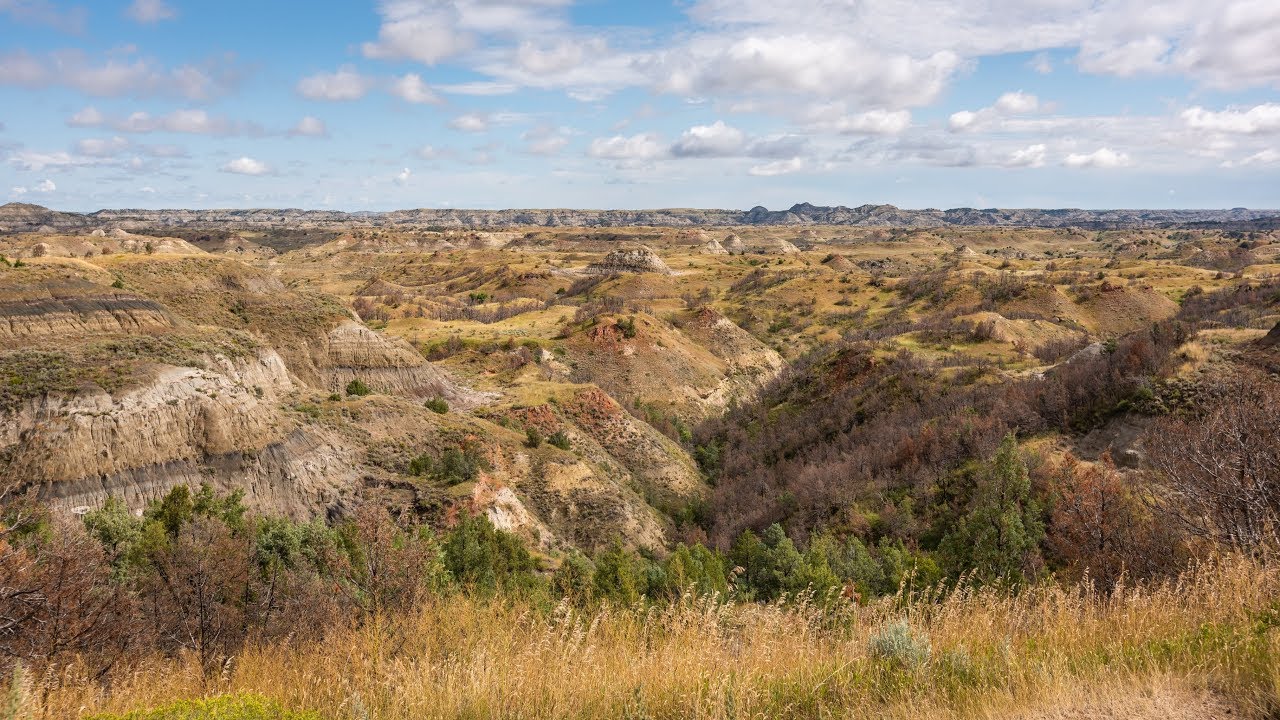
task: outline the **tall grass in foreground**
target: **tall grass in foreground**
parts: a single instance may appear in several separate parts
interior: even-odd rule
[[[289,708],[314,711],[325,718],[708,718],[862,716],[990,716],[1064,702],[1122,706],[1165,691],[1219,699],[1244,716],[1280,712],[1280,574],[1274,564],[1232,557],[1200,565],[1175,582],[1148,588],[1122,588],[1108,596],[1083,587],[1044,586],[1013,595],[990,589],[959,590],[942,597],[895,597],[864,607],[822,611],[816,604],[740,605],[695,598],[658,608],[607,608],[584,613],[562,604],[549,614],[518,603],[487,602],[459,595],[434,597],[413,613],[334,631],[324,642],[249,648],[208,681],[193,659],[148,659],[118,672],[109,689],[72,680],[47,695],[39,712],[58,717],[158,706],[180,699],[231,693],[255,693]]]

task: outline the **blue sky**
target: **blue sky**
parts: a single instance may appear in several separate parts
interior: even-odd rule
[[[1273,0],[718,0],[400,0],[368,1],[0,0],[0,198],[80,211],[109,207],[292,207],[378,210],[417,207],[785,207],[801,200],[821,204],[891,203],[905,207],[1280,207],[1280,3]]]

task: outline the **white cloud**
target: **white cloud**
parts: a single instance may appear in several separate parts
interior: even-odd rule
[[[84,31],[88,14],[86,9],[82,7],[65,8],[59,6],[48,0],[0,0],[0,12],[7,15],[16,22],[27,24],[44,25],[62,32],[78,34]]]
[[[406,167],[394,177],[394,182],[398,185],[404,185],[408,183],[411,178],[412,174],[411,170]]]
[[[884,52],[867,43],[841,35],[783,34],[775,35],[750,35],[734,38],[717,35],[702,35],[684,47],[660,53],[650,65],[660,90],[687,96],[768,94],[813,96],[826,99],[847,98],[864,105],[901,108],[928,104],[934,100],[962,63],[957,54],[945,49],[920,58],[901,52]]]
[[[72,127],[96,127],[105,123],[105,117],[94,107],[88,106],[74,114],[68,119],[67,124]]]
[[[129,149],[131,144],[128,140],[122,137],[117,136],[110,138],[91,138],[79,140],[76,145],[76,151],[82,155],[101,158],[113,157]]]
[[[465,132],[477,133],[486,131],[489,127],[490,123],[490,118],[484,114],[476,113],[468,113],[454,118],[449,124],[452,128]]]
[[[54,192],[57,188],[56,184],[51,179],[44,179],[34,187],[34,192],[45,193]]]
[[[695,126],[683,133],[681,137],[671,148],[671,154],[678,157],[728,157],[738,155],[743,151],[746,141],[746,135],[741,130],[727,125],[722,121],[717,120],[713,125]]]
[[[666,148],[656,134],[639,134],[630,137],[618,136],[607,138],[600,138],[593,140],[588,150],[589,155],[596,158],[620,160],[639,160],[644,161],[657,159],[666,155]]]
[[[1012,152],[1004,164],[1008,167],[1023,167],[1038,168],[1044,166],[1047,150],[1047,146],[1041,142]]]
[[[326,137],[328,133],[327,127],[324,121],[312,116],[304,116],[288,133],[292,136],[315,137]]]
[[[999,97],[994,105],[994,109],[1004,114],[1024,114],[1035,112],[1039,107],[1039,99],[1034,95],[1028,94],[1021,91],[1004,93]]]
[[[47,169],[62,170],[82,166],[100,164],[103,160],[98,158],[76,155],[63,151],[45,153],[36,151],[21,150],[12,154],[8,160],[11,165],[20,170],[30,172],[40,172]]]
[[[973,111],[963,110],[952,113],[948,119],[948,128],[954,132],[968,132],[987,128],[1006,118],[1034,113],[1041,109],[1041,104],[1037,96],[1019,91],[1003,93],[992,106]]]
[[[1036,72],[1042,75],[1047,75],[1052,73],[1054,69],[1053,62],[1050,56],[1047,52],[1041,52],[1033,56],[1027,65]]]
[[[1265,166],[1280,164],[1280,152],[1273,148],[1266,148],[1239,161],[1226,161],[1221,164],[1226,168],[1256,166],[1260,165]]]
[[[363,54],[368,58],[395,60],[412,60],[431,65],[469,49],[476,43],[474,36],[459,29],[456,8],[448,7],[452,3],[420,2],[384,2],[381,11],[383,18],[377,42],[365,42],[362,47]]]
[[[442,102],[438,95],[424,82],[418,74],[410,73],[391,82],[390,92],[404,101],[415,104],[438,104]]]
[[[237,85],[242,72],[232,66],[228,57],[199,66],[189,64],[167,69],[150,59],[131,57],[128,53],[111,56],[104,62],[94,64],[81,50],[61,50],[39,58],[21,49],[0,55],[0,85],[14,85],[30,88],[67,87],[89,95],[102,97],[131,96],[135,97],[168,96],[182,97],[193,100],[206,100],[225,94]]]
[[[486,81],[438,85],[436,89],[444,93],[473,96],[494,96],[510,94],[516,92],[520,87],[514,83]]]
[[[971,111],[958,111],[949,116],[948,127],[954,131],[962,131],[974,126],[979,121],[979,113]]]
[[[364,97],[373,85],[373,80],[360,74],[352,66],[344,66],[334,73],[319,73],[302,79],[297,85],[297,92],[308,99],[330,101],[352,101]]]
[[[151,24],[166,20],[176,18],[176,11],[162,0],[134,0],[125,12],[128,16],[139,23]]]
[[[527,143],[526,151],[531,154],[549,156],[558,154],[569,142],[569,130],[548,125],[541,125],[522,134],[521,139]]]
[[[1069,154],[1063,161],[1064,166],[1074,168],[1114,168],[1127,166],[1131,164],[1131,160],[1128,154],[1114,151],[1109,148],[1103,147],[1091,153],[1084,154],[1076,153]]]
[[[368,58],[394,60],[411,60],[430,65],[477,48],[481,38],[495,35],[533,37],[547,37],[565,27],[564,11],[570,0],[381,0],[378,10],[381,20],[377,41],[362,44],[362,53]]]
[[[223,165],[219,170],[229,173],[253,176],[262,176],[271,173],[271,168],[264,162],[246,156],[242,156]]]
[[[1245,110],[1231,109],[1215,112],[1196,106],[1183,111],[1180,116],[1187,125],[1192,128],[1217,132],[1239,134],[1254,134],[1280,132],[1280,103],[1264,103]]]
[[[836,122],[833,129],[844,134],[865,134],[888,135],[898,134],[906,130],[911,125],[911,113],[905,110],[891,111],[880,109],[875,109],[843,117]]]
[[[797,157],[785,160],[780,160],[764,164],[751,167],[747,171],[749,175],[760,177],[770,177],[794,173],[804,169],[804,161]]]

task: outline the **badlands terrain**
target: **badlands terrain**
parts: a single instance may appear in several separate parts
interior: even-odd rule
[[[895,227],[796,224],[682,228],[663,227],[463,229],[327,228],[194,223],[123,229],[108,212],[97,228],[0,235],[0,253],[13,261],[1,271],[0,475],[67,511],[95,507],[112,495],[138,508],[179,483],[244,489],[251,505],[298,517],[340,514],[365,497],[439,520],[460,504],[483,509],[502,527],[518,531],[544,548],[597,548],[616,535],[654,551],[674,543],[692,508],[703,508],[712,491],[695,458],[694,428],[750,401],[791,362],[854,339],[870,343],[879,358],[906,352],[982,384],[1043,375],[1080,352],[1177,316],[1184,296],[1263,282],[1280,275],[1280,244],[1271,222],[1254,221],[1262,229]],[[1278,317],[1274,297],[1186,347],[1181,381],[1251,355]],[[1054,440],[1057,447],[1089,455],[1139,452],[1125,444],[1142,418],[1122,417],[1090,434]],[[448,450],[483,459],[484,470],[442,480],[410,473],[414,458],[441,459]],[[0,226],[47,222],[64,214],[13,204],[0,210]],[[566,447],[525,447],[527,430],[567,437]]]
[[[219,497],[238,492],[251,514],[340,526],[368,507],[385,508],[400,524],[445,532],[480,516],[530,550],[529,571],[571,599],[580,562],[600,597],[634,603],[658,591],[601,581],[606,564],[628,556],[673,576],[671,557],[705,545],[727,560],[707,592],[781,603],[789,594],[828,586],[867,628],[903,614],[933,632],[934,659],[890,672],[876,649],[847,661],[822,616],[770,610],[743,625],[708,604],[657,620],[668,643],[706,622],[719,645],[697,660],[656,649],[630,614],[602,620],[621,648],[644,647],[645,660],[607,657],[614,642],[591,636],[602,663],[573,673],[657,672],[557,706],[562,677],[516,698],[531,715],[626,714],[635,702],[674,717],[693,713],[684,688],[656,697],[663,662],[711,663],[680,678],[725,677],[734,663],[758,663],[740,682],[697,691],[698,699],[785,717],[913,698],[983,716],[988,690],[1036,718],[1035,696],[1056,693],[1070,717],[1231,716],[1276,710],[1274,568],[1238,558],[1196,573],[1187,592],[1135,591],[1124,608],[1088,594],[964,596],[939,606],[909,593],[945,581],[991,585],[1091,581],[1108,588],[1170,579],[1223,548],[1264,547],[1270,514],[1206,516],[1172,480],[1193,474],[1172,460],[1185,448],[1217,450],[1185,417],[1231,422],[1233,408],[1273,411],[1280,363],[1280,234],[1274,213],[1251,211],[905,211],[886,206],[745,211],[412,211],[371,215],[290,211],[103,211],[86,215],[8,204],[0,221],[0,498],[34,500],[64,519],[118,507],[156,519],[175,488],[208,486]],[[532,658],[534,636],[563,655],[492,673],[497,684],[577,655],[554,616],[464,606],[412,621],[473,637],[511,630],[496,658]],[[347,713],[355,690],[301,677],[278,694],[262,672],[280,659],[261,647],[239,674],[223,669],[224,689],[247,690],[304,708]],[[1023,544],[992,559],[978,555],[986,479],[1013,465],[1027,483],[1013,509]],[[440,698],[396,685],[372,714],[391,718],[399,702],[460,702],[442,716],[520,714],[503,690],[472,673],[469,687]],[[210,689],[209,662],[201,645],[199,691],[176,680],[112,702],[109,694],[59,696],[58,702],[119,709]],[[799,548],[809,569],[761,576],[753,559]],[[1167,618],[1168,645],[1097,649],[1107,637],[1154,637],[1165,630],[1131,618]],[[819,634],[781,669],[769,647],[810,631]],[[1074,646],[1042,659],[1034,638],[1052,630]],[[991,625],[969,639],[942,606]],[[751,677],[780,677],[805,672],[795,687],[760,690]],[[1009,651],[1045,674],[1005,674]],[[719,622],[762,628],[741,646]],[[1094,634],[1075,636],[1068,618],[1092,618]],[[1216,626],[1196,631],[1199,608],[1213,606]],[[1117,661],[1129,675],[1080,673]],[[1248,647],[1214,634],[1239,626]],[[1229,603],[1214,594],[1232,581]]]

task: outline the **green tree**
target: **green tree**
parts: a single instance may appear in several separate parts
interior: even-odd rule
[[[985,583],[1001,580],[1011,583],[1020,583],[1034,576],[1041,562],[1038,548],[1044,534],[1041,508],[1033,496],[1029,476],[1013,434],[1008,434],[996,454],[979,473],[967,514],[943,540],[941,549],[951,576],[967,573],[974,582]]]
[[[484,594],[490,594],[498,590],[510,590],[529,589],[536,585],[536,562],[519,537],[495,528],[487,517],[482,516],[465,517],[446,537],[443,544],[444,565],[457,582],[470,590]]]

